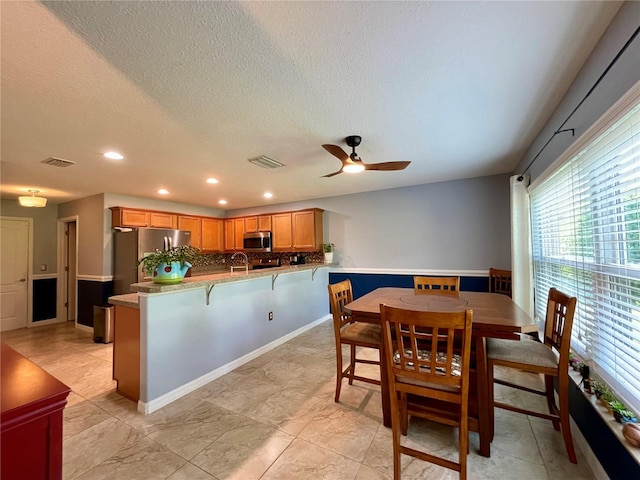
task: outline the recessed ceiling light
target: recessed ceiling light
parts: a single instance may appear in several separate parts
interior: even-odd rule
[[[225,200],[219,200],[219,202],[218,203],[222,205],[226,205],[228,202]]]
[[[117,152],[111,151],[103,154],[106,158],[114,160],[121,160],[125,157],[124,156]]]
[[[213,178],[209,178],[205,181],[210,184],[216,184],[220,182],[217,179]]]
[[[158,193],[162,195],[166,195],[169,194],[169,191],[165,189],[160,189],[159,188]]]
[[[273,194],[269,192],[265,192],[263,196],[266,198],[272,198],[273,196]]]

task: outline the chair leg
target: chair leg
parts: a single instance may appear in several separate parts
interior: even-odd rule
[[[393,452],[394,480],[401,480],[401,456],[400,451],[401,439],[402,419],[400,409],[398,404],[400,395],[391,388],[391,400],[392,422]]]
[[[337,356],[336,361],[337,369],[336,380],[335,403],[339,402],[343,374],[342,367],[343,369],[342,358],[342,345],[338,343],[337,348]]]
[[[402,435],[406,436],[408,429],[408,411],[407,396],[405,392],[400,392],[399,406],[401,422],[401,431]]]
[[[460,423],[459,428],[459,459],[458,461],[460,465],[459,478],[461,480],[466,480],[467,476],[467,456],[469,449],[468,424],[468,415],[466,419],[461,415]]]
[[[570,462],[575,464],[577,463],[577,459],[572,439],[570,427],[569,405],[568,392],[569,387],[568,382],[568,375],[561,375],[559,379],[559,409],[561,428],[564,441],[567,452]]]
[[[494,366],[492,361],[488,359],[487,366],[488,406],[487,411],[488,415],[489,433],[489,438],[491,442],[494,437],[494,426],[495,418],[494,408],[495,410],[494,401]]]
[[[545,375],[545,385],[547,404],[550,415],[558,415],[558,409],[555,402],[554,387],[554,376]],[[555,430],[558,431],[560,430],[560,423],[558,419],[553,419],[552,422]]]
[[[353,385],[353,378],[355,374],[356,358],[356,349],[355,345],[350,345],[350,366],[349,385]]]

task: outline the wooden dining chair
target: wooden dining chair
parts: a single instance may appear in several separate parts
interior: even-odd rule
[[[459,472],[459,479],[466,479],[468,445],[468,405],[472,310],[457,312],[431,312],[407,310],[381,305],[382,331],[386,357],[391,403],[394,464],[394,480],[401,480],[401,454],[409,455]],[[405,446],[401,445],[401,435],[406,428],[406,419],[409,414],[458,428],[459,453],[457,462]],[[417,396],[439,401],[438,405],[413,411],[407,403],[407,395]],[[439,408],[444,403],[449,408]]]
[[[498,293],[507,295],[512,298],[512,270],[505,270],[490,268],[489,273],[489,292],[494,293]]]
[[[459,277],[436,277],[414,276],[414,291],[416,294],[427,293],[450,294],[458,295],[459,289]]]
[[[566,449],[571,463],[577,463],[570,428],[569,407],[569,387],[568,364],[572,324],[577,301],[576,297],[571,297],[552,287],[548,295],[544,336],[544,342],[534,341],[523,335],[517,340],[487,338],[487,372],[489,392],[489,420],[492,437],[494,429],[494,407],[551,420],[556,431],[561,428]],[[494,398],[494,383],[545,396],[547,400],[549,414],[528,410],[504,403],[496,402]],[[500,366],[544,375],[545,390],[541,391],[494,377],[494,366]],[[559,406],[556,405],[554,391],[554,377],[558,377],[558,388]]]
[[[374,360],[360,359],[356,357],[356,347],[363,347],[375,349],[379,352],[381,343],[381,325],[359,322],[353,322],[350,315],[343,307],[353,301],[351,282],[347,279],[341,282],[328,285],[328,289],[333,320],[336,349],[336,360],[337,372],[335,398],[335,402],[339,402],[341,387],[343,378],[348,378],[348,382],[351,386],[354,380],[380,385],[380,380],[356,375],[355,370],[356,363],[380,365],[379,361]],[[350,361],[348,366],[343,369],[342,344],[350,345]]]

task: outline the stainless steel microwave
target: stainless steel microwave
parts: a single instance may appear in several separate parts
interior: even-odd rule
[[[248,232],[244,234],[243,245],[244,250],[248,251],[259,252],[272,252],[272,237],[271,232]]]

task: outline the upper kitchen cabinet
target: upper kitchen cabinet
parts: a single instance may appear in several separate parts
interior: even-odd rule
[[[234,219],[230,219],[224,220],[224,249],[228,251],[237,250],[243,250],[243,242],[245,227],[244,218],[236,218]]]
[[[223,220],[211,218],[202,218],[202,231],[201,246],[202,250],[211,251],[220,251],[224,250],[224,235]]]
[[[186,216],[182,216],[181,214],[178,218],[178,229],[191,231],[191,246],[198,248],[201,248],[202,217]]]
[[[314,251],[322,249],[323,222],[322,218],[323,210],[319,209],[311,209],[302,211],[274,214],[272,216],[273,248],[277,250],[292,251]]]
[[[270,231],[272,230],[272,220],[271,215],[264,215],[258,216],[245,217],[244,221],[245,223],[245,232]]]
[[[293,246],[292,219],[292,214],[289,213],[272,214],[272,248],[275,250],[291,250]]]
[[[313,251],[322,249],[323,239],[323,210],[317,209],[294,212],[292,214],[292,223],[293,245],[294,250],[299,251]]]
[[[123,208],[121,207],[111,207],[112,213],[112,227],[143,227],[166,228],[176,228],[177,220],[175,215],[163,212]]]

